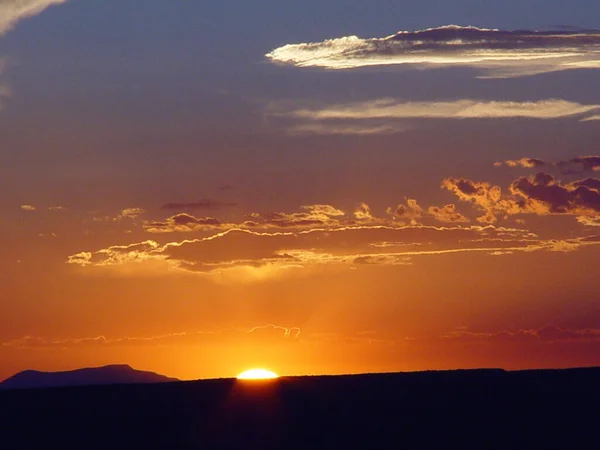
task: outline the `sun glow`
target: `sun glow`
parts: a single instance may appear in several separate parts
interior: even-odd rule
[[[267,379],[271,379],[278,378],[278,375],[275,373],[266,369],[254,368],[255,369],[250,369],[243,372],[238,375],[236,379],[254,380]]]

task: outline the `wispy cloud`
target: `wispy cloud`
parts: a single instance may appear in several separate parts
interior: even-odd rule
[[[496,101],[472,99],[463,99],[443,101],[407,101],[391,97],[365,101],[333,104],[317,104],[311,105],[304,101],[300,103],[286,102],[273,102],[266,107],[266,114],[284,128],[287,134],[296,135],[309,134],[326,135],[369,135],[405,132],[417,126],[416,120],[462,120],[517,119],[546,120],[572,118],[582,120],[600,111],[600,104],[584,104],[558,99],[550,99],[535,101]],[[516,161],[505,161],[505,165],[522,166],[535,163],[534,159]]]
[[[593,121],[600,121],[600,113],[599,115],[595,115],[586,117],[582,119],[582,122]]]
[[[33,16],[39,14],[52,5],[56,5],[65,3],[69,0],[0,0],[0,38],[13,28],[22,20]],[[0,109],[2,109],[2,100],[12,94],[10,87],[0,80]],[[0,57],[0,75],[2,75],[6,67],[6,61]]]
[[[273,105],[269,110],[269,114],[274,116],[287,117],[317,121],[332,120],[364,120],[387,119],[473,119],[506,118],[553,119],[584,115],[600,111],[600,104],[583,104],[557,99],[524,102],[512,101],[494,101],[466,99],[447,101],[434,101],[414,102],[391,98],[384,98],[376,100],[320,106],[309,108],[299,108],[289,105]]]
[[[19,21],[38,14],[51,6],[65,3],[69,0],[2,0],[0,3],[0,36],[12,29]]]
[[[430,68],[434,67],[467,66],[484,70],[491,77],[511,77],[582,68],[600,68],[600,32],[594,30],[586,31],[559,30],[555,31],[508,31],[450,25],[412,32],[404,31],[382,38],[360,38],[356,36],[343,37],[312,43],[289,44],[275,49],[265,55],[270,61],[304,67],[320,67],[330,69],[348,69],[368,66],[403,65]]]

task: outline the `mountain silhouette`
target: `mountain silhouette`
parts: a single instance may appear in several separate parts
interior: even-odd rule
[[[153,372],[136,370],[128,365],[109,365],[101,367],[76,369],[78,370],[54,372],[47,372],[32,370],[27,370],[20,372],[0,383],[0,389],[23,389],[56,387],[75,386],[121,384],[157,383],[173,381],[178,381],[177,379],[164,376]]]

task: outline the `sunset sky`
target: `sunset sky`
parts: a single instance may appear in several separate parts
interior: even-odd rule
[[[24,369],[63,370],[119,363],[184,379],[230,377],[250,367],[264,367],[284,375],[497,367],[512,369],[600,365],[600,30],[600,2],[593,0],[446,1],[333,0],[329,1],[0,0],[0,380]]]

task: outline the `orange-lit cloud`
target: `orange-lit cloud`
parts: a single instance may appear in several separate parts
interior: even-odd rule
[[[555,71],[587,68],[600,69],[600,31],[507,31],[450,25],[412,32],[402,31],[388,37],[367,39],[351,36],[310,43],[290,44],[277,48],[266,54],[267,58],[274,62],[294,65],[298,67],[321,67],[329,69],[349,69],[368,66],[396,65],[431,68],[454,66],[465,66],[480,69],[488,76],[501,77],[515,77]]]
[[[145,210],[141,208],[135,207],[129,207],[131,208],[126,208],[121,211],[118,217],[120,219],[126,218],[129,219],[134,219],[145,213]]]
[[[36,211],[36,207],[32,205],[28,204],[23,204],[22,206],[21,204],[21,209],[25,211],[31,212]]]
[[[166,219],[163,221],[145,221],[143,225],[146,231],[154,233],[177,232],[186,232],[202,230],[213,230],[222,226],[222,224],[217,218],[209,217],[199,218],[186,213],[180,213]]]
[[[534,214],[538,215],[561,214],[590,217],[595,219],[600,213],[600,179],[589,178],[568,183],[563,183],[549,174],[543,172],[529,177],[521,177],[517,179],[509,186],[508,193],[504,193],[500,187],[492,185],[486,182],[477,182],[462,178],[458,179],[449,178],[442,181],[442,187],[454,193],[460,200],[468,202],[485,213],[476,219],[482,223],[496,223],[498,216],[508,216],[518,214]]]
[[[505,165],[509,167],[532,168],[538,168],[547,165],[547,163],[539,159],[525,157],[518,160],[508,160],[496,162],[495,161],[494,166],[499,167]]]
[[[280,276],[303,275],[302,269],[368,265],[404,265],[413,263],[412,258],[418,257],[475,252],[490,254],[508,254],[516,252],[549,251],[572,251],[584,246],[600,244],[599,240],[591,237],[560,239],[541,239],[526,230],[487,226],[461,226],[439,227],[418,225],[404,226],[365,225],[336,228],[319,228],[281,232],[259,232],[242,229],[232,229],[202,238],[171,242],[161,245],[154,241],[147,241],[124,246],[113,246],[93,252],[83,252],[70,256],[68,262],[76,265],[120,270],[125,267],[132,274],[146,273],[148,263],[160,263],[164,274],[169,266],[174,270],[214,276],[216,281],[231,282],[241,281],[248,282],[261,281]],[[412,249],[405,247],[414,245],[418,241],[422,246]]]

